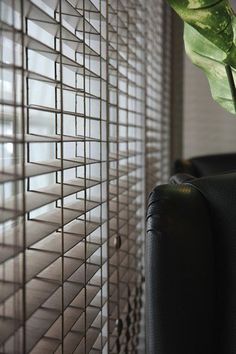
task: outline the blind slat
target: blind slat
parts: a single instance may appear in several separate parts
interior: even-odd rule
[[[156,182],[166,178],[168,171],[170,76],[170,16],[162,1],[106,0],[0,0],[0,191],[1,195],[0,211],[0,352],[5,353],[34,354],[49,353],[132,353],[138,351],[138,339],[140,335],[144,237],[145,195]]]

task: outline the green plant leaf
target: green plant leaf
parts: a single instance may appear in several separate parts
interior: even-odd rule
[[[225,59],[225,53],[204,37],[196,30],[192,26],[185,24],[184,36],[186,53],[187,53],[193,63],[202,69],[206,75],[208,79],[212,95],[215,100],[225,109],[231,113],[236,114],[235,105],[235,98],[232,91],[231,86],[224,61]],[[236,83],[236,71],[232,67],[232,73]]]
[[[224,0],[220,1],[212,0],[169,0],[170,5],[174,8],[179,15],[185,22],[184,38],[186,51],[192,62],[202,69],[207,76],[213,98],[224,108],[231,113],[236,114],[236,92],[234,83],[236,78],[236,48],[235,44],[236,32],[236,18],[228,2]]]

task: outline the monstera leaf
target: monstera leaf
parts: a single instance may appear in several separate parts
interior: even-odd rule
[[[169,0],[170,4],[179,15],[185,22],[184,37],[186,51],[192,62],[201,68],[205,73],[209,82],[213,98],[224,108],[228,111],[234,114],[236,113],[236,91],[235,87],[236,73],[236,48],[235,44],[236,32],[236,18],[231,7],[227,1],[207,0]]]

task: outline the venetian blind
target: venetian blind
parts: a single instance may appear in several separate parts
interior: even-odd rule
[[[171,84],[170,80],[171,76],[171,16],[170,9],[160,0],[148,0],[146,20],[146,111],[146,139],[145,143],[146,153],[146,189],[148,194],[158,183],[166,183],[168,179],[170,171],[170,96]]]
[[[110,299],[109,314],[109,332],[110,342],[109,353],[134,352],[137,347],[139,328],[138,329],[141,303],[141,278],[142,243],[144,231],[143,208],[144,175],[143,166],[144,154],[143,149],[144,127],[144,20],[144,5],[142,1],[130,1],[127,7],[126,2],[116,1],[111,1],[109,5],[108,24],[109,35],[108,39],[109,77],[109,92],[108,96],[109,108],[109,120],[108,125],[109,137],[109,172],[114,174],[114,180],[110,183],[109,192],[110,196],[115,191],[113,199],[109,206],[109,295]],[[115,161],[110,160],[114,155]]]
[[[142,304],[144,219],[145,213],[145,185],[150,187],[162,172],[167,175],[168,151],[169,60],[162,59],[168,56],[170,49],[167,44],[164,53],[162,49],[165,23],[169,25],[169,14],[161,1],[123,0],[0,0],[0,115],[1,119],[0,130],[0,188],[1,192],[0,239],[0,352],[8,353],[135,353],[138,347]],[[166,93],[161,95],[162,84]]]

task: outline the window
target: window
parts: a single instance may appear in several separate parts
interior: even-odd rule
[[[161,0],[136,1],[106,0],[0,0],[1,29],[0,34],[1,51],[0,86],[1,148],[0,171],[1,207],[0,224],[0,352],[5,353],[133,353],[138,347],[142,309],[143,287],[144,224],[146,192],[168,175],[169,122],[170,30],[170,14]]]

